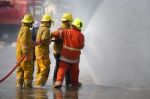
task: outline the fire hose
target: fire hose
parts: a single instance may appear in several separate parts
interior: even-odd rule
[[[21,56],[23,57],[20,57],[19,61],[18,61],[11,71],[5,76],[1,79],[0,78],[0,83],[1,83],[11,75],[20,64],[23,60],[24,60],[25,56]],[[31,48],[32,48],[38,44],[34,43]],[[51,40],[51,42],[55,42],[55,40]]]
[[[10,72],[5,76],[1,79],[0,78],[0,83],[1,83],[11,75],[20,64],[24,59],[25,57],[25,55],[21,56],[23,57],[20,57],[16,64]],[[31,49],[36,46],[36,42],[34,43],[33,44],[30,48]]]
[[[25,56],[22,56],[14,67],[6,76],[1,79],[0,78],[0,83],[1,83],[10,76],[13,72],[19,65],[23,60],[24,60]]]

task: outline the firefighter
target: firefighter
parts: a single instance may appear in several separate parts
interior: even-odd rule
[[[49,28],[51,27],[52,19],[52,17],[46,14],[44,15],[43,15],[40,26],[37,33],[36,42],[38,42],[38,44],[35,48],[36,62],[37,67],[36,72],[35,87],[40,88],[45,85],[49,75],[50,67],[50,62],[51,64],[49,56],[50,50],[49,52],[50,36],[50,32]]]
[[[53,84],[56,80],[57,74],[59,62],[60,56],[61,51],[63,42],[62,41],[61,39],[55,38],[55,42],[53,47],[53,51],[56,62],[56,65],[54,70],[53,79]],[[61,19],[61,27],[57,30],[59,31],[65,29],[70,29],[73,18],[71,13],[64,13]],[[70,71],[68,70],[65,76],[65,80],[67,86],[68,85],[70,84]]]
[[[28,14],[26,14],[23,19],[22,21],[22,25],[20,30],[18,34],[17,42],[16,47],[16,55],[17,61],[19,61],[21,57],[25,56],[24,60],[19,64],[21,65],[17,67],[16,76],[16,87],[20,89],[25,88],[32,88],[33,72],[33,60],[32,62],[33,57],[32,54],[33,56],[32,45],[33,42],[32,41],[30,29],[31,28],[34,21],[33,22],[33,18],[32,15]]]
[[[53,85],[54,88],[58,88],[62,86],[62,84],[64,77],[65,74],[69,67],[70,69],[71,81],[71,85],[74,86],[79,86],[81,85],[78,80],[79,76],[79,62],[80,58],[81,50],[84,46],[84,36],[81,32],[82,26],[82,22],[81,20],[77,18],[76,20],[75,18],[72,24],[72,28],[70,29],[66,29],[59,31],[54,32],[52,35],[52,36],[60,38],[63,40],[63,45],[60,57],[60,59],[58,71],[56,81]]]

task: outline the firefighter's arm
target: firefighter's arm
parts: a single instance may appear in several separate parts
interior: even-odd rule
[[[81,49],[83,49],[85,44],[84,36],[82,34],[81,39]]]
[[[50,31],[48,30],[44,30],[46,31],[43,31],[41,38],[41,43],[44,45],[49,45],[50,43],[51,38],[50,35]]]
[[[51,42],[60,43],[61,42],[61,38],[60,33],[61,35],[60,30],[56,30],[58,31],[51,32]]]
[[[54,31],[52,32],[51,33],[51,38],[58,37],[58,31]]]
[[[31,39],[29,32],[28,34],[29,31],[25,32],[23,32],[21,38],[21,48],[24,58],[25,56],[24,60],[26,61],[30,59],[30,56],[28,55],[30,47],[31,47],[30,44],[30,37]]]
[[[30,38],[28,33],[27,32],[29,31],[25,32],[23,31],[21,38],[21,49],[23,54],[26,55],[27,55],[29,50],[29,46],[28,43],[29,45],[29,40]]]
[[[58,30],[51,33],[51,38],[55,37],[56,38],[62,38],[63,32],[63,30]]]

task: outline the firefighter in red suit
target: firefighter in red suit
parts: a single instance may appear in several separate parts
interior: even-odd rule
[[[60,60],[57,76],[56,81],[53,85],[54,88],[58,88],[62,86],[63,80],[67,70],[69,69],[67,68],[70,68],[71,84],[73,86],[80,86],[79,79],[78,81],[79,75],[79,63],[80,59],[81,49],[83,49],[84,45],[84,36],[82,32],[81,34],[81,30],[83,25],[82,21],[78,18],[76,18],[72,23],[72,28],[70,29],[66,29],[58,31],[57,31],[53,33],[52,34],[53,37],[57,37],[61,39],[62,39],[63,43],[62,52],[61,50]]]

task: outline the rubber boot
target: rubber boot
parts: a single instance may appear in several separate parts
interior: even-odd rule
[[[72,84],[73,87],[82,87],[82,83],[80,82],[76,83],[78,84]]]
[[[52,88],[53,87],[54,88],[58,88],[62,87],[62,86],[61,82],[57,81],[53,84]]]
[[[29,89],[33,88],[32,85],[32,83],[24,83],[24,89]]]
[[[18,81],[20,80],[16,81],[16,87],[18,90],[22,90],[23,86],[23,81]]]

